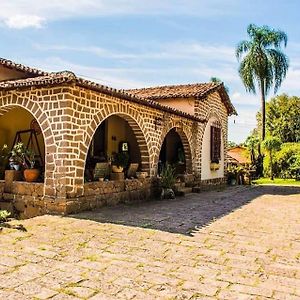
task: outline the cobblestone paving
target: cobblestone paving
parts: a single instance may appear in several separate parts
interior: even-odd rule
[[[238,187],[219,192],[208,192],[200,194],[193,194],[173,201],[153,202],[141,204],[137,206],[119,206],[68,217],[44,216],[22,221],[15,221],[8,224],[9,227],[21,224],[26,228],[26,232],[12,228],[5,228],[0,231],[0,299],[154,299],[300,299],[300,189],[295,188],[261,187],[250,188]]]

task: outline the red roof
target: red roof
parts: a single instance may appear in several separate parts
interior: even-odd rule
[[[247,149],[247,148],[239,146],[237,146],[228,150],[227,155],[228,153],[229,159],[230,161],[230,157],[231,158],[237,161],[238,163],[243,164],[248,164],[251,162],[248,156]]]
[[[236,111],[232,104],[226,91],[224,87],[223,83],[215,83],[212,82],[208,83],[201,83],[178,85],[172,85],[152,87],[146,88],[125,90],[127,92],[136,96],[144,99],[153,100],[173,98],[186,98],[193,97],[197,99],[204,99],[208,95],[216,91],[220,93],[221,98],[223,102],[227,108],[229,115],[236,114]]]

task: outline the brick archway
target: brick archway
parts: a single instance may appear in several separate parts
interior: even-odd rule
[[[169,123],[168,125],[163,128],[162,133],[160,138],[159,149],[155,156],[155,160],[156,170],[157,171],[158,162],[161,149],[164,141],[168,133],[174,128],[176,132],[179,136],[181,140],[183,147],[185,156],[186,166],[186,172],[190,174],[193,172],[192,150],[192,149],[190,144],[191,136],[189,140],[189,136],[188,134],[183,128],[183,126],[180,126],[180,127],[175,124]]]
[[[89,148],[95,133],[100,124],[107,119],[112,116],[116,116],[120,117],[126,121],[129,125],[133,132],[137,142],[139,148],[141,159],[141,171],[146,172],[150,175],[150,159],[148,146],[146,136],[143,129],[142,124],[142,120],[137,116],[133,116],[127,113],[123,112],[104,113],[105,110],[101,110],[98,114],[96,114],[87,129],[84,142],[84,153],[82,150],[80,155],[84,162],[84,167],[85,169],[86,160]]]
[[[45,151],[45,155],[44,159],[45,163],[44,186],[44,196],[53,196],[54,174],[53,170],[54,170],[55,151],[56,147],[52,132],[51,126],[46,114],[42,111],[38,105],[27,99],[26,100],[18,98],[16,101],[12,101],[9,97],[5,97],[0,100],[0,117],[11,110],[15,108],[21,108],[25,110],[31,114],[33,118],[37,121],[41,129],[41,132],[43,136]],[[49,195],[47,194],[49,190]]]

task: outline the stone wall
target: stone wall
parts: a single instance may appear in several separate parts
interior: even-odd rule
[[[171,112],[162,110],[78,86],[74,83],[52,87],[28,88],[9,91],[0,91],[0,116],[14,107],[21,107],[29,111],[38,122],[42,130],[45,144],[45,185],[34,187],[38,190],[18,193],[20,189],[25,189],[24,185],[19,183],[15,185],[14,195],[19,199],[25,196],[28,202],[32,196],[40,211],[53,211],[55,206],[62,212],[81,210],[85,205],[91,207],[100,205],[104,201],[100,196],[89,194],[93,188],[98,189],[104,188],[102,183],[84,184],[84,176],[85,162],[90,143],[97,128],[109,116],[116,115],[126,120],[132,129],[139,145],[141,154],[141,168],[152,177],[156,174],[160,150],[165,137],[171,129],[175,127],[182,140],[185,152],[187,173],[192,174],[199,179],[201,175],[201,145],[204,131],[206,124]],[[208,120],[211,115],[217,115],[222,124],[224,141],[227,142],[227,114],[226,109],[220,99],[220,94],[216,92],[205,99],[195,101],[195,115],[204,119]],[[125,188],[114,185],[116,191],[111,193],[117,195],[117,189],[121,189],[125,200],[129,192],[140,191],[140,189],[135,189],[135,185],[140,183],[125,183]],[[138,198],[141,192],[137,192],[133,198]],[[147,191],[142,186],[141,190]],[[223,150],[226,151],[226,144]],[[35,197],[40,200],[36,201]]]
[[[194,182],[193,192],[197,192],[198,193],[204,191],[210,190],[214,190],[221,187],[225,187],[226,185],[226,177],[222,177],[224,178],[219,178],[204,180],[202,180],[198,182]]]
[[[31,183],[15,181],[11,183],[11,190],[9,193],[4,191],[4,186],[2,196],[0,199],[0,207],[3,209],[7,209],[21,218],[28,218],[46,213],[45,204],[43,200],[44,190],[44,183]]]
[[[195,103],[195,115],[203,118],[207,121],[201,124],[201,123],[198,124],[197,137],[197,141],[198,147],[196,147],[197,155],[196,164],[197,162],[197,170],[201,175],[201,163],[203,158],[202,155],[202,146],[205,141],[203,140],[204,134],[205,129],[209,122],[210,118],[215,118],[219,121],[222,126],[223,149],[222,150],[224,157],[224,169],[226,169],[227,155],[227,150],[228,128],[228,115],[227,110],[220,97],[219,92],[214,92],[206,97],[205,99],[197,100]],[[206,157],[205,159],[211,159]]]
[[[123,118],[128,122],[134,133],[140,146],[142,171],[145,171],[152,176],[156,174],[159,155],[163,141],[167,133],[173,128],[178,128],[179,133],[182,138],[186,154],[189,172],[198,171],[193,169],[192,161],[193,145],[191,140],[192,134],[192,126],[195,121],[169,113],[108,95],[75,86],[67,96],[69,102],[66,106],[68,107],[68,121],[64,125],[68,133],[65,137],[70,137],[70,141],[65,143],[72,153],[79,150],[79,156],[75,159],[70,157],[69,162],[70,166],[66,166],[67,170],[67,196],[71,198],[77,196],[83,195],[83,175],[86,157],[90,143],[97,128],[108,116],[117,115]],[[76,137],[74,141],[74,134]]]
[[[0,200],[1,198],[2,193],[3,195],[5,182],[4,180],[0,180]]]
[[[44,214],[48,213],[63,214],[77,213],[78,212],[98,208],[107,205],[115,205],[119,203],[130,203],[138,201],[144,201],[149,199],[151,194],[151,181],[149,177],[144,179],[133,179],[122,181],[107,181],[86,183],[84,186],[84,195],[79,198],[60,200],[51,200],[43,197],[44,183],[31,183],[15,181],[12,184],[12,189],[10,193],[4,192],[4,183],[0,181],[0,209],[8,209],[22,219]]]

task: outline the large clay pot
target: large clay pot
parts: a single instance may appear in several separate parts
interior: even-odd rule
[[[115,173],[122,173],[123,171],[123,167],[119,167],[115,165],[112,165],[112,172]]]
[[[27,183],[28,182],[33,182],[37,181],[38,178],[40,174],[40,170],[38,169],[25,169],[23,175],[24,173],[24,177]]]

